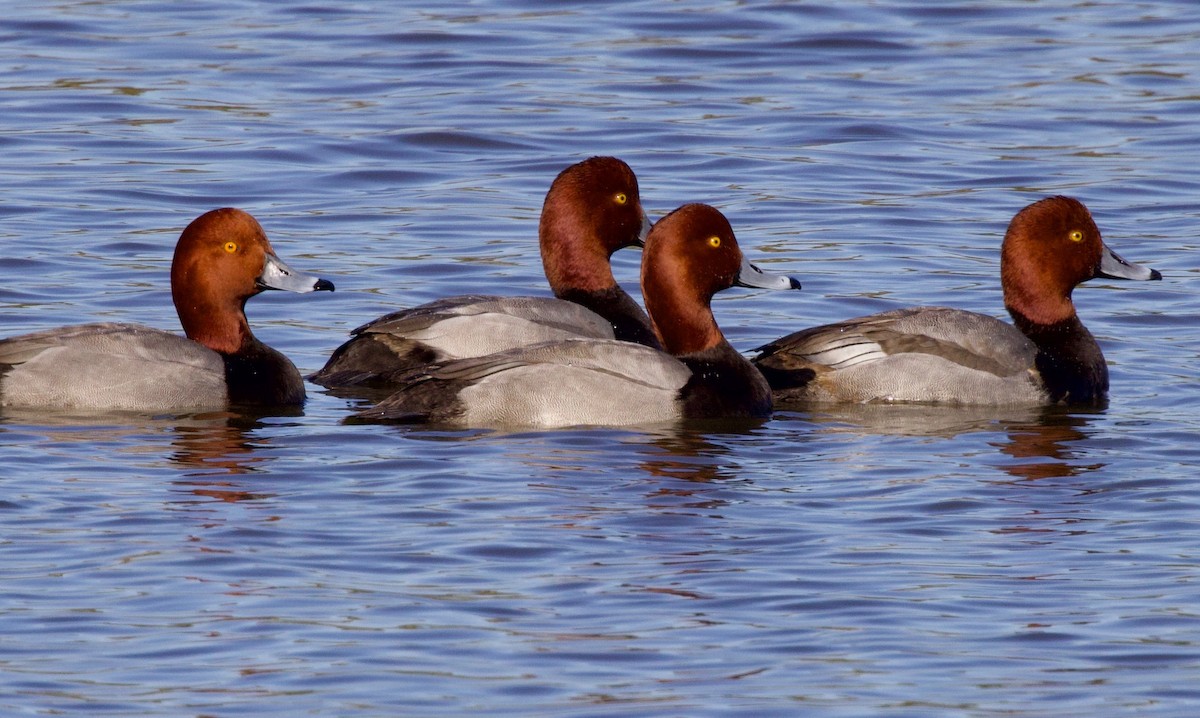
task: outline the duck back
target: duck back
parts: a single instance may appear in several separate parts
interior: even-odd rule
[[[540,344],[439,365],[415,372],[401,382],[404,387],[375,406],[355,416],[361,420],[415,422],[477,426],[518,426],[623,425],[669,421],[679,418],[679,393],[692,377],[687,365],[657,350],[640,345],[614,340],[571,339]]]
[[[612,327],[595,313],[576,303],[548,297],[507,297],[484,295],[466,295],[442,299],[385,315],[353,330],[352,339],[339,347],[322,369],[307,378],[328,387],[370,387],[393,386],[411,372],[429,365],[461,358],[474,358],[523,346],[575,337],[613,339]]]
[[[64,327],[0,340],[0,403],[9,406],[131,410],[222,407],[228,400],[224,362],[219,354],[182,336],[140,325],[109,323],[97,323]]]
[[[1038,387],[1030,371],[1038,349],[1015,327],[989,315],[942,307],[914,307],[886,312],[802,330],[760,347],[754,362],[772,386],[776,401],[782,404],[801,402],[924,402],[994,404],[1043,404],[1047,399],[1046,392]]]

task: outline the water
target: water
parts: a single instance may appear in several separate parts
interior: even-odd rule
[[[337,282],[336,294],[258,297],[248,307],[257,334],[311,372],[354,326],[385,311],[464,291],[545,293],[533,233],[544,192],[557,170],[590,154],[618,154],[638,171],[646,207],[657,216],[688,200],[714,203],[728,214],[748,255],[805,282],[799,294],[730,290],[715,305],[729,339],[745,350],[799,327],[909,304],[946,304],[1000,315],[997,244],[1011,214],[1040,195],[1065,192],[1086,201],[1114,249],[1165,274],[1159,284],[1095,282],[1075,294],[1112,367],[1113,399],[1105,411],[974,412],[897,407],[786,413],[747,431],[583,429],[509,434],[341,424],[354,405],[314,388],[297,416],[63,416],[15,413],[2,420],[0,514],[0,711],[7,715],[136,715],[903,716],[1194,715],[1200,707],[1197,349],[1200,341],[1193,291],[1200,174],[1194,166],[1200,12],[1192,2],[691,2],[357,4],[116,2],[21,2],[0,20],[0,311],[7,335],[101,318],[177,328],[166,280],[173,241],[192,216],[230,204],[255,213],[287,262]],[[635,288],[637,253],[617,257],[618,278]]]

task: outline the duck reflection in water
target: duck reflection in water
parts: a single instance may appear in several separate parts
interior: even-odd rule
[[[186,468],[200,470],[189,475],[245,474],[258,471],[263,463],[269,461],[273,457],[262,452],[264,442],[253,440],[252,435],[265,426],[258,416],[227,412],[215,412],[210,414],[199,415],[192,421],[178,423],[172,427],[174,451],[171,455],[172,461]]]
[[[778,413],[777,418],[802,418],[812,423],[805,431],[922,437],[952,439],[978,433],[1003,434],[1006,439],[988,442],[1012,460],[999,460],[996,466],[1019,481],[1071,477],[1103,468],[1104,462],[1079,462],[1076,446],[1089,438],[1088,426],[1105,412],[1102,408],[1085,409],[1056,406],[998,409],[994,407],[955,407],[913,404],[815,405],[811,411]]]
[[[1089,412],[1067,411],[1060,407],[1047,407],[1036,422],[1015,422],[1007,427],[1008,441],[996,444],[1000,451],[1017,461],[1003,464],[1001,468],[1016,479],[1022,481],[1072,477],[1098,470],[1107,465],[1102,462],[1083,463],[1079,461],[1075,445],[1088,439],[1087,428],[1099,411]]]
[[[732,440],[745,439],[734,435],[748,433],[765,422],[694,422],[682,427],[656,434],[643,453],[644,457],[638,466],[648,475],[659,478],[668,478],[695,483],[734,482],[739,480],[739,467],[729,460],[730,449],[720,441],[721,436],[728,436]]]
[[[270,495],[241,489],[227,478],[257,473],[266,469],[275,457],[269,450],[269,440],[258,436],[265,426],[260,415],[225,410],[170,416],[152,416],[140,413],[68,411],[6,407],[0,418],[4,425],[20,426],[22,432],[32,432],[57,445],[72,444],[113,447],[110,453],[121,458],[122,467],[133,475],[144,469],[151,473],[160,470],[164,460],[185,470],[178,485],[189,487],[190,493],[228,501],[263,498]],[[280,409],[271,409],[270,417],[281,416]],[[298,407],[283,413],[303,414]]]

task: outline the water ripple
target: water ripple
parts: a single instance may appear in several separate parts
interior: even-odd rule
[[[925,715],[1190,714],[1197,703],[1195,521],[1197,311],[1191,288],[1198,179],[1193,168],[1197,18],[1187,3],[638,3],[452,3],[438,7],[173,2],[41,4],[0,20],[4,282],[0,306],[9,334],[95,319],[178,327],[166,282],[173,243],[190,218],[217,205],[239,205],[259,217],[281,256],[338,283],[328,301],[265,295],[247,305],[256,333],[310,372],[362,321],[394,308],[460,292],[547,293],[534,237],[549,179],[585,155],[618,154],[633,165],[653,217],[691,200],[714,203],[729,215],[746,253],[805,282],[797,296],[738,290],[720,295],[714,309],[731,342],[744,350],[803,326],[911,304],[946,304],[1002,316],[997,250],[1009,217],[1032,199],[1060,191],[1081,197],[1116,250],[1165,274],[1151,286],[1092,281],[1074,296],[1111,365],[1113,398],[1107,410],[986,412],[908,407],[844,407],[785,413],[749,431],[588,429],[507,434],[343,425],[352,404],[314,388],[297,416],[80,416],[9,412],[0,421],[8,489],[0,503],[6,585],[0,593],[0,704],[8,713],[328,715]],[[615,256],[617,279],[636,292],[638,254]]]

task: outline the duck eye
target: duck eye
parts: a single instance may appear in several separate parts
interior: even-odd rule
[[[722,242],[721,238],[718,236],[711,236],[707,241],[710,246],[714,248],[718,248],[721,246]]]
[[[628,197],[626,193],[621,192],[616,194],[614,198],[616,203],[619,205],[625,205],[628,201]]]
[[[1084,236],[1082,231],[1078,230],[1072,230],[1068,235],[1069,239],[1073,242],[1078,242],[1082,241]]]
[[[228,253],[233,253],[237,251],[238,247],[237,243],[232,241],[228,241],[223,245],[224,250]]]

